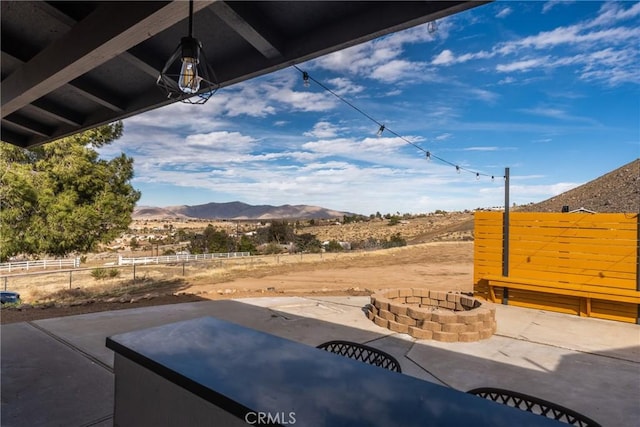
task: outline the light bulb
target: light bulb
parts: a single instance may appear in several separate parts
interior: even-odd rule
[[[181,91],[185,93],[197,93],[199,89],[201,79],[198,75],[197,66],[198,62],[197,58],[189,57],[182,57],[182,63],[178,85]]]
[[[456,166],[456,170],[459,175],[460,173],[460,166],[456,165],[455,168]]]
[[[303,86],[306,88],[310,87],[310,80],[309,76],[307,72],[303,72]]]
[[[201,47],[200,42],[196,39],[192,37],[183,37],[181,40],[181,61],[182,61],[180,73],[178,80],[179,89],[184,93],[193,94],[197,93],[200,87],[200,83],[202,79],[198,74],[197,66],[198,66]]]
[[[385,129],[385,125],[381,125],[378,131],[377,132],[377,136],[380,137],[382,136]]]

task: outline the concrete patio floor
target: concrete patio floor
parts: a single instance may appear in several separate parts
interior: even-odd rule
[[[282,297],[208,301],[114,311],[11,324],[1,326],[1,426],[111,426],[113,407],[113,353],[105,347],[106,336],[204,316],[212,316],[313,346],[334,339],[351,340],[377,347],[395,356],[401,364],[403,373],[463,391],[482,386],[507,388],[559,403],[584,414],[605,426],[623,426],[640,425],[640,326],[500,305],[496,305],[497,333],[492,338],[474,343],[447,343],[419,340],[378,327],[366,318],[362,309],[369,301],[368,297]]]

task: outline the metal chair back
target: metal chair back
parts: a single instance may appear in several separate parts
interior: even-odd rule
[[[376,366],[384,368],[392,371],[402,373],[399,362],[392,356],[385,352],[366,345],[353,342],[338,340],[334,340],[318,345],[317,348],[321,349],[344,356]]]
[[[477,388],[466,392],[489,400],[550,418],[571,425],[581,427],[600,427],[600,424],[589,418],[581,414],[563,406],[535,397],[509,390],[485,387],[486,388]]]

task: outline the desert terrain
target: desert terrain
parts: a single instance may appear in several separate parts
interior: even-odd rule
[[[21,278],[22,285],[17,287],[26,305],[2,309],[0,319],[1,323],[9,323],[93,312],[181,302],[262,296],[307,295],[367,295],[378,289],[393,287],[425,287],[430,289],[472,291],[473,249],[470,231],[454,231],[460,228],[468,228],[468,217],[453,221],[441,217],[438,227],[426,221],[427,226],[418,230],[409,222],[402,229],[408,238],[416,240],[425,239],[431,242],[411,244],[407,246],[373,251],[349,251],[337,253],[280,255],[236,260],[223,266],[214,262],[189,264],[187,276],[180,274],[181,266],[138,266],[138,279],[134,283],[124,274],[119,278],[98,283],[87,275],[86,279],[76,277],[82,272],[74,272],[74,286],[70,289],[64,283],[65,273],[48,285],[42,276]],[[343,232],[364,233],[356,227],[337,227],[325,229],[331,232],[340,228]],[[394,227],[379,228],[384,233]]]

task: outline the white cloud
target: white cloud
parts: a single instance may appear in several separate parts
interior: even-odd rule
[[[494,57],[496,53],[494,52],[481,51],[474,53],[467,53],[456,57],[451,50],[445,49],[432,60],[431,63],[433,65],[450,65],[460,63],[464,63],[472,60],[483,59],[488,59]]]
[[[276,110],[274,106],[269,105],[269,99],[260,96],[260,88],[246,85],[239,92],[228,98],[224,108],[228,117],[237,117],[243,115],[254,117],[264,117],[275,114]]]
[[[497,151],[501,149],[500,147],[494,146],[478,146],[474,147],[468,147],[463,149],[463,151],[481,151],[486,152]]]
[[[498,18],[505,18],[510,15],[513,11],[510,7],[506,7],[502,9],[496,14],[497,19]]]
[[[451,64],[455,62],[455,59],[453,54],[451,50],[445,49],[430,62],[434,65],[446,65]]]
[[[530,59],[512,62],[507,64],[498,64],[495,69],[499,72],[527,71],[534,68],[537,68],[544,64],[548,61],[548,58],[533,58],[535,59]]]
[[[269,94],[271,99],[291,108],[294,110],[310,112],[322,112],[331,110],[335,108],[338,102],[336,99],[325,93],[305,92],[299,92],[286,88],[279,88],[278,90],[274,90]]]
[[[622,4],[626,5],[626,2],[621,3],[613,2],[604,2],[600,10],[597,18],[585,25],[590,27],[611,25],[616,22],[631,19],[640,16],[640,3],[636,2],[631,2],[631,7],[627,9],[621,7]]]
[[[536,35],[526,37],[517,41],[503,44],[499,49],[500,52],[509,53],[525,48],[543,49],[553,47],[560,45],[569,44],[577,45],[602,41],[612,44],[613,43],[631,40],[640,36],[640,29],[621,27],[588,32],[583,32],[584,28],[578,25],[567,27],[560,27],[550,31],[542,32]]]
[[[424,63],[418,61],[412,62],[402,58],[404,51],[404,45],[408,44],[423,43],[435,40],[436,34],[441,38],[446,37],[447,30],[450,26],[444,23],[439,25],[437,33],[429,32],[427,24],[422,25],[348,48],[339,52],[335,52],[312,61],[308,64],[312,67],[318,67],[333,71],[357,76],[361,78],[370,78],[389,83],[400,81],[408,76],[418,77],[425,67]]]
[[[356,94],[361,92],[365,90],[364,86],[356,84],[349,79],[342,77],[334,78],[327,81],[333,91],[339,95],[344,96],[350,94]]]
[[[424,74],[424,65],[418,62],[414,62],[403,60],[393,60],[385,64],[378,66],[370,75],[371,78],[387,83],[392,83],[408,79],[412,76],[420,76]]]
[[[316,123],[311,131],[305,132],[303,134],[304,136],[308,136],[322,139],[323,138],[332,138],[338,135],[340,129],[329,122],[321,121]]]
[[[545,14],[550,11],[550,10],[556,6],[561,5],[565,6],[574,3],[574,1],[572,0],[550,0],[546,2],[545,2],[542,9],[542,13]]]
[[[446,133],[438,135],[434,139],[437,141],[443,141],[448,139],[452,137],[453,135],[450,133]]]
[[[508,76],[503,79],[499,80],[497,84],[500,85],[504,85],[514,83],[516,82],[516,79],[511,76]]]
[[[536,108],[520,109],[519,111],[529,114],[566,121],[571,121],[589,123],[589,124],[598,125],[598,122],[592,118],[588,117],[579,116],[573,115],[568,112],[564,109],[556,107],[546,106],[534,107]]]
[[[476,98],[487,102],[492,103],[496,101],[499,95],[495,93],[484,89],[476,88],[472,88],[468,90],[470,91],[470,93]]]
[[[486,60],[498,57],[505,58],[488,69],[494,69],[501,73],[547,71],[560,67],[579,67],[577,74],[581,79],[598,82],[610,86],[626,83],[640,83],[640,69],[636,66],[640,58],[637,42],[640,37],[640,25],[627,25],[627,22],[640,16],[640,3],[605,2],[595,17],[571,25],[558,27],[497,44],[492,49],[456,54],[446,48],[431,59],[431,64],[437,66],[450,66],[471,61]],[[543,6],[543,12],[547,12],[557,4],[550,1]],[[514,80],[502,79],[497,84],[509,84]],[[605,55],[598,59],[598,53]]]

